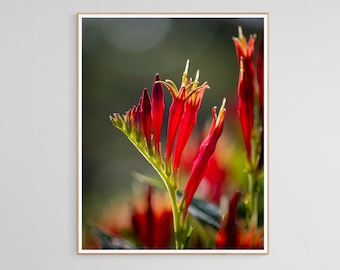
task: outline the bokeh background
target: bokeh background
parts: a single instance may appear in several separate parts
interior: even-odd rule
[[[150,93],[155,73],[159,73],[162,80],[172,79],[179,87],[186,60],[190,60],[188,77],[195,77],[196,69],[200,70],[200,83],[207,81],[210,87],[205,95],[199,112],[196,130],[200,130],[211,121],[211,107],[221,105],[223,97],[227,97],[227,112],[224,131],[229,141],[233,142],[239,152],[243,152],[243,143],[237,117],[237,94],[238,66],[232,36],[238,36],[238,26],[242,27],[244,35],[248,38],[250,34],[257,34],[256,48],[263,32],[263,19],[257,18],[82,18],[82,101],[82,174],[83,224],[101,216],[109,205],[116,204],[119,200],[131,193],[134,181],[130,172],[134,171],[146,174],[154,174],[152,168],[119,130],[112,126],[108,116],[114,112],[123,113],[137,103],[142,91],[146,86]],[[170,93],[165,89],[166,118],[171,101]],[[233,162],[242,162],[242,155],[237,155]],[[165,121],[163,132],[163,141],[165,140],[166,126]],[[238,181],[242,181],[242,171],[240,173]]]

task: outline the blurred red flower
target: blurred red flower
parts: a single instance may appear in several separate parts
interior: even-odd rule
[[[139,203],[135,204],[132,215],[132,224],[134,233],[140,245],[145,248],[158,249],[169,248],[172,238],[172,215],[171,208],[170,204],[166,201],[164,197],[154,193],[151,187],[149,186],[146,200],[145,204],[145,200],[143,206]]]
[[[243,35],[241,26],[239,28],[239,38],[233,37],[233,40],[235,45],[237,58],[238,60],[240,72],[239,71],[238,92],[238,111],[240,119],[244,140],[246,150],[249,160],[251,156],[251,136],[253,128],[254,120],[254,102],[255,86],[254,88],[255,80],[255,72],[253,60],[254,46],[256,35],[250,35],[248,43]]]

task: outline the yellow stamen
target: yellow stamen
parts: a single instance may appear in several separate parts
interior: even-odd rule
[[[245,55],[247,51],[247,41],[243,34],[243,31],[241,26],[238,26],[239,38],[239,42],[240,40],[241,47],[244,53]]]
[[[216,126],[218,126],[220,121],[222,120],[221,117],[222,119],[222,114],[223,114],[225,110],[226,98],[223,98],[222,105],[221,105],[217,119],[215,127]]]
[[[188,72],[189,64],[189,58],[186,63],[185,69],[183,73],[182,80],[182,86],[185,86],[186,84]]]
[[[193,88],[196,88],[198,84],[199,74],[199,70],[197,70],[194,82]]]
[[[240,75],[243,76],[244,70],[244,68],[243,57],[240,57]]]

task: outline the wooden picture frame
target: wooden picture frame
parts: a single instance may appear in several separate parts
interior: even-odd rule
[[[264,255],[269,253],[269,156],[268,112],[269,88],[268,56],[269,52],[268,31],[269,13],[78,13],[77,18],[78,35],[77,40],[77,206],[77,254],[253,254]],[[188,96],[182,99],[183,104],[188,101],[200,103],[194,115],[197,119],[180,158],[180,168],[174,169],[175,160],[166,162],[167,158],[164,154],[168,149],[170,107],[179,93],[185,79]],[[157,135],[153,133],[149,139],[144,124],[136,120],[141,114],[135,112],[145,113],[156,98],[151,92],[156,83],[163,86],[165,106],[158,151],[155,143]],[[201,164],[197,165],[197,153],[201,153],[205,158],[207,146],[200,143],[216,130],[218,123],[223,120],[222,130],[212,154]],[[167,171],[171,167],[169,175],[176,171],[176,197],[169,200],[167,184],[162,188],[157,169]],[[194,167],[201,167],[199,182],[189,206],[184,204],[187,200],[186,185]],[[137,135],[141,131],[142,150],[130,143]],[[185,217],[181,211],[175,226],[174,207],[188,212]],[[252,101],[247,100],[250,94],[243,94],[248,87],[253,88]],[[176,225],[183,230],[179,237],[174,235]],[[247,133],[245,126],[250,124],[254,128]],[[215,107],[216,126],[212,125]],[[177,85],[177,89],[173,90],[171,81]],[[145,156],[149,154],[154,157],[151,161]],[[195,86],[194,81],[199,73],[199,79]],[[206,144],[213,144],[212,140],[207,139]],[[180,123],[172,129],[180,129]],[[155,78],[157,73],[160,77],[158,82]],[[194,86],[204,88],[196,91]],[[176,239],[181,242],[179,250]],[[159,151],[161,159],[155,155]],[[151,121],[157,118],[156,112]],[[259,51],[262,43],[262,55]],[[184,106],[180,116],[184,115]],[[239,115],[248,110],[248,114]],[[233,197],[239,191],[239,197]],[[152,126],[151,132],[157,128]]]

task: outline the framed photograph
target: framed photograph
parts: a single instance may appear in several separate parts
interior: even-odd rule
[[[269,231],[268,208],[269,204],[268,133],[268,13],[78,13],[77,18],[77,188],[77,254],[268,254]]]

